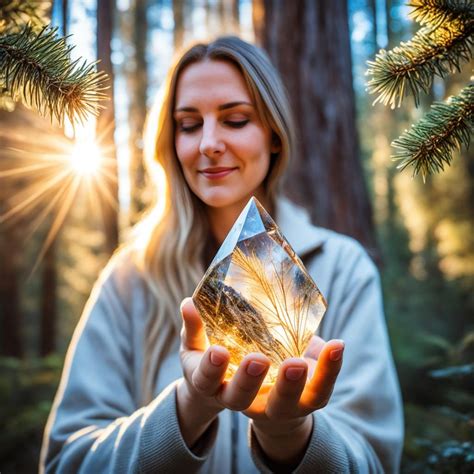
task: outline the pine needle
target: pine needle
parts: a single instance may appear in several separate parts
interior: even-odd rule
[[[105,84],[107,77],[106,73],[94,71],[96,63],[87,65],[85,61],[80,65],[78,60],[70,62],[70,53],[73,47],[67,44],[65,38],[56,36],[57,28],[43,27],[38,33],[34,32],[32,26],[28,25],[22,32],[0,36],[0,81],[14,100],[20,100],[26,105],[34,108],[44,115],[48,113],[62,124],[66,115],[73,124],[78,120],[83,121],[89,113],[95,114],[101,106],[97,103],[106,97],[103,91],[107,88]]]
[[[50,7],[51,2],[43,0],[0,0],[0,34],[9,34],[21,31],[26,24],[30,24],[35,28],[40,28],[48,22],[47,17],[47,12]]]
[[[407,5],[413,8],[409,15],[417,22],[424,26],[429,26],[434,29],[439,27],[444,23],[457,21],[468,22],[474,18],[474,5],[471,0],[413,0]]]
[[[394,108],[400,106],[403,98],[409,91],[413,96],[417,107],[419,103],[419,98],[421,91],[428,93],[434,76],[444,77],[450,73],[461,69],[461,64],[470,60],[472,56],[474,20],[462,21],[458,19],[440,26],[435,30],[427,27],[423,28],[414,36],[412,40],[402,44],[389,51],[381,50],[376,56],[375,61],[368,61],[369,68],[366,74],[373,77],[367,84],[369,93],[379,94],[373,103],[381,102]]]
[[[413,176],[421,174],[425,182],[428,174],[439,172],[443,170],[445,165],[451,164],[454,149],[460,149],[463,145],[468,149],[474,126],[474,84],[469,84],[457,95],[444,102],[435,102],[428,113],[419,121],[397,139],[391,145],[400,150],[392,158],[402,162],[396,167],[402,170],[409,166],[413,166]]]

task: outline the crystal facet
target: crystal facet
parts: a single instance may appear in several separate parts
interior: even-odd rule
[[[210,343],[225,346],[230,352],[230,362],[225,378],[230,378],[235,372],[242,358],[250,352],[261,352],[271,360],[271,366],[265,382],[273,383],[276,379],[279,366],[284,359],[291,357],[302,357],[326,310],[326,301],[302,263],[273,220],[256,198],[252,197],[231,229],[193,295],[193,301],[204,321]]]

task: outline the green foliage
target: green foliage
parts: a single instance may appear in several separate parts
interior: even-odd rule
[[[42,25],[44,21],[45,2],[31,0],[26,2],[21,1],[7,2],[0,0],[0,84],[0,104],[10,111],[13,101],[22,101],[25,105],[33,107],[43,115],[48,114],[62,124],[66,116],[73,123],[77,120],[83,121],[87,115],[97,113],[100,106],[98,103],[105,98],[107,74],[95,71],[96,63],[88,64],[79,60],[72,62],[70,53],[73,47],[67,44],[67,38],[57,36],[57,29]]]
[[[398,196],[389,194],[391,201],[389,218],[381,223],[379,230],[385,264],[382,274],[387,317],[404,400],[406,431],[402,472],[432,474],[442,472],[469,472],[474,434],[474,378],[470,375],[462,377],[456,374],[469,373],[474,359],[474,328],[470,316],[474,310],[474,302],[471,295],[470,275],[449,278],[441,271],[438,234],[435,226],[448,217],[456,223],[455,230],[459,232],[468,207],[466,201],[469,177],[463,165],[468,166],[467,156],[461,156],[447,174],[431,177],[425,185],[414,183],[402,175],[392,175],[393,167],[389,168],[388,176],[398,183],[407,183],[405,188],[398,187]],[[428,222],[424,247],[410,251],[410,236],[396,203],[408,198],[410,193],[414,202],[424,210],[418,216]],[[465,256],[470,252],[468,240],[463,239]],[[460,195],[456,196],[449,180],[453,180]],[[410,208],[411,212],[416,213],[418,209]]]
[[[463,144],[468,149],[474,126],[474,84],[465,87],[458,95],[453,97],[448,102],[437,102],[433,104],[430,111],[417,123],[407,130],[397,139],[393,141],[392,145],[400,150],[392,157],[396,160],[400,160],[401,164],[397,167],[403,170],[408,166],[413,166],[413,175],[421,174],[424,181],[429,174],[442,171],[445,165],[450,165],[454,149],[460,149]]]
[[[48,414],[51,408],[52,400],[58,384],[63,361],[61,356],[53,355],[43,359],[36,358],[22,361],[14,358],[0,358],[0,424],[2,428],[0,432],[0,465],[5,472],[31,472],[31,467],[37,465],[42,435]]]
[[[467,364],[462,366],[445,368],[430,372],[430,376],[441,379],[453,379],[457,384],[453,383],[455,390],[451,391],[451,404],[460,406],[461,410],[447,406],[435,406],[431,408],[431,416],[435,417],[440,414],[440,425],[444,424],[450,432],[450,437],[455,439],[439,441],[424,437],[414,439],[414,444],[419,448],[420,452],[418,456],[422,460],[412,464],[405,472],[442,473],[462,473],[469,474],[473,472],[474,466],[474,445],[471,441],[474,436],[474,413],[472,409],[474,405],[474,397],[472,393],[474,386],[472,379],[466,383],[460,384],[460,378],[470,377],[474,371],[474,364]],[[460,411],[467,406],[471,411],[467,413]]]

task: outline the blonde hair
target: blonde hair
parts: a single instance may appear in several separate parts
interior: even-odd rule
[[[148,117],[145,134],[145,156],[147,167],[154,183],[163,188],[158,190],[160,196],[151,212],[138,227],[142,243],[138,256],[138,263],[150,288],[156,299],[156,304],[148,320],[145,338],[143,380],[144,403],[152,399],[160,363],[174,342],[181,326],[179,306],[183,298],[191,295],[204,272],[204,254],[209,237],[209,230],[204,204],[192,193],[185,180],[175,152],[174,141],[175,126],[173,115],[177,82],[182,71],[191,64],[206,60],[219,60],[231,62],[240,69],[263,124],[272,130],[272,139],[280,145],[280,151],[272,156],[270,168],[264,184],[267,200],[273,204],[277,191],[277,187],[292,152],[294,127],[287,94],[279,76],[266,54],[259,48],[236,37],[221,37],[207,44],[199,43],[185,51],[170,70],[165,85],[163,94],[155,104]]]

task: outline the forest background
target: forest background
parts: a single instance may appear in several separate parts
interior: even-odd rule
[[[36,471],[42,432],[58,383],[66,348],[93,284],[117,243],[125,240],[132,226],[153,199],[153,187],[143,172],[143,130],[145,116],[162,83],[174,53],[191,40],[229,33],[263,44],[284,76],[296,113],[301,139],[300,155],[289,170],[286,192],[309,209],[315,222],[356,237],[364,244],[381,268],[387,321],[404,399],[406,435],[402,472],[472,472],[474,427],[473,372],[474,348],[474,245],[472,218],[474,159],[467,149],[456,153],[452,165],[439,175],[412,178],[410,169],[400,172],[389,156],[395,152],[389,144],[426,111],[430,103],[456,93],[471,79],[472,63],[444,80],[436,78],[417,109],[409,97],[396,111],[376,104],[366,90],[366,61],[372,59],[380,48],[390,49],[413,36],[418,27],[409,17],[410,8],[400,0],[357,0],[325,2],[261,0],[99,0],[44,2],[51,20],[75,47],[71,55],[92,61],[101,58],[100,68],[108,73],[113,86],[105,92],[112,98],[96,120],[90,117],[79,127],[59,126],[20,105],[1,103],[0,117],[0,393],[0,472],[26,473]]]

